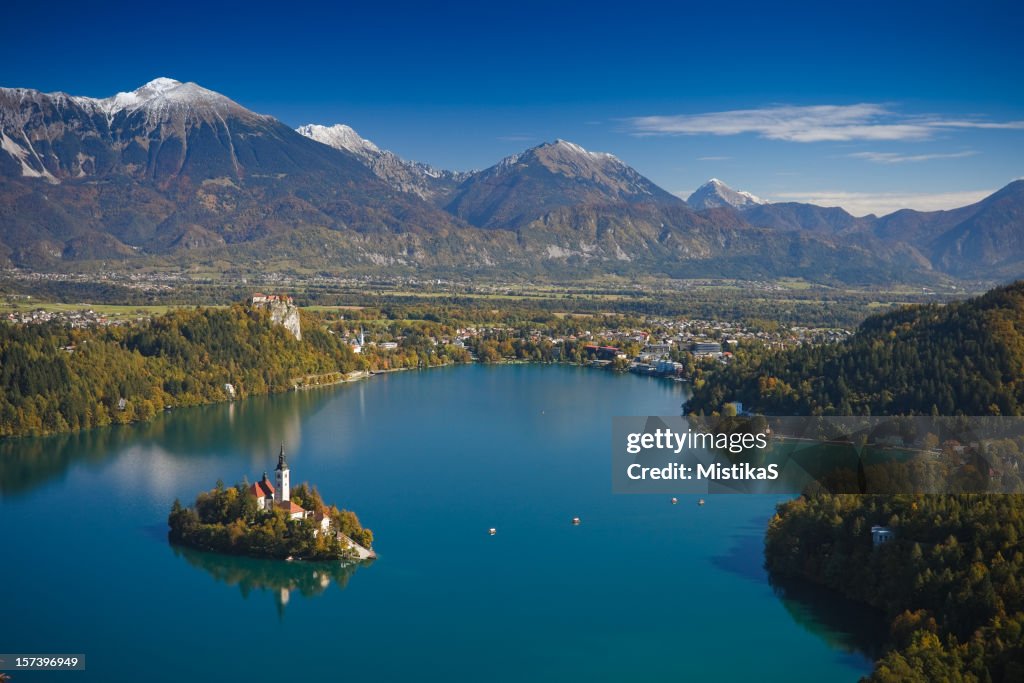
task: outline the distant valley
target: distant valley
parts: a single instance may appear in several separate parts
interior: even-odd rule
[[[794,277],[825,283],[936,283],[956,279],[998,281],[1024,276],[1024,181],[1016,181],[979,203],[950,211],[924,212],[905,210],[881,217],[855,217],[841,209],[794,203],[770,203],[713,179],[685,201],[669,193],[611,154],[588,151],[564,139],[539,145],[475,172],[450,171],[402,158],[363,138],[349,126],[305,125],[296,130],[196,84],[159,78],[133,91],[102,99],[0,87],[0,266],[45,271],[203,267],[242,272],[272,268],[304,273],[416,273],[568,278],[605,273],[748,279]]]

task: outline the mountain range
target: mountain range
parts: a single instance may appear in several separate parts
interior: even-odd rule
[[[1024,181],[1017,181],[976,204],[951,211],[925,212],[905,210],[881,217],[853,217],[842,209],[795,203],[770,203],[713,179],[684,201],[668,192],[613,155],[590,151],[564,139],[535,146],[478,172],[449,171],[405,159],[370,142],[345,125],[291,127],[195,84],[160,77],[133,91],[99,99],[0,87],[0,265],[42,270],[75,270],[97,266],[127,268],[149,265],[245,270],[447,272],[568,277],[602,272],[749,278],[792,276],[823,282],[927,282],[945,278],[1004,279],[1024,275]]]
[[[795,230],[837,237],[848,240],[869,239],[890,245],[904,245],[910,248],[917,267],[931,269],[957,277],[973,278],[1016,279],[1024,273],[1024,180],[1016,180],[977,203],[951,210],[925,212],[905,209],[880,217],[873,215],[855,217],[841,208],[794,202],[767,203],[748,193],[735,191],[717,179],[713,179],[692,194],[686,201],[695,208],[705,210],[709,207],[732,211],[747,224],[783,230]]]

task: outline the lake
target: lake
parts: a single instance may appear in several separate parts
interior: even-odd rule
[[[354,384],[166,413],[153,422],[52,438],[0,441],[0,583],[3,587],[0,652],[85,653],[88,670],[75,673],[15,673],[13,681],[110,681],[331,680],[357,676],[375,680],[512,681],[855,681],[870,669],[874,615],[808,587],[772,588],[762,567],[762,538],[778,496],[726,495],[681,497],[677,506],[662,496],[611,494],[610,439],[613,415],[678,415],[686,385],[567,366],[469,366],[382,375]],[[357,568],[224,557],[171,547],[166,538],[166,516],[175,497],[191,504],[197,491],[272,472],[283,441],[294,483],[316,483],[326,501],[354,510],[375,533],[378,561]]]

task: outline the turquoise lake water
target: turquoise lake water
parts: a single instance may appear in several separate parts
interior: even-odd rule
[[[164,414],[153,423],[51,438],[0,442],[0,581],[3,593],[0,652],[85,653],[86,672],[16,673],[12,681],[157,681],[336,680],[355,677],[383,681],[854,681],[870,670],[871,632],[879,626],[871,614],[815,590],[772,588],[762,567],[762,535],[779,496],[708,495],[702,508],[688,495],[672,506],[667,497],[612,495],[610,477],[610,434],[613,415],[677,415],[686,391],[676,383],[564,366],[473,366],[381,375],[361,383]],[[293,483],[315,482],[326,500],[356,511],[376,535],[377,562],[354,568],[229,558],[173,548],[166,540],[166,515],[175,497],[190,503],[199,490],[272,472],[281,441],[289,454]]]

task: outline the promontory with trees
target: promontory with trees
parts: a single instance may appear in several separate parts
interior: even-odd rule
[[[1024,497],[1017,495],[836,495],[816,493],[779,505],[766,534],[765,563],[773,579],[802,580],[825,586],[882,611],[890,622],[887,646],[868,679],[879,683],[947,681],[1006,682],[1024,680]],[[777,351],[758,348],[738,351],[733,364],[706,370],[696,384],[688,408],[697,414],[718,412],[725,401],[739,401],[754,410],[777,415],[1021,415],[1024,410],[1024,283],[1017,283],[957,304],[916,306],[867,319],[852,337],[836,344]]]
[[[338,382],[357,371],[433,366],[469,360],[469,352],[461,348],[417,345],[413,334],[408,346],[384,353],[369,347],[361,354],[318,317],[303,313],[303,336],[300,342],[284,326],[273,323],[269,311],[238,303],[227,308],[177,308],[139,324],[78,329],[55,323],[37,325],[5,324],[0,327],[0,437],[50,434],[148,420],[166,408],[188,406],[291,390],[297,387]]]
[[[869,680],[879,683],[925,683],[947,681],[1007,683],[1024,680],[1024,503],[1020,495],[912,495],[882,496],[818,494],[781,504],[767,531],[765,550],[766,565],[773,579],[799,579],[822,585],[882,611],[890,624],[886,652],[880,657]],[[872,526],[882,526],[894,536],[892,541],[876,545],[871,535]]]

